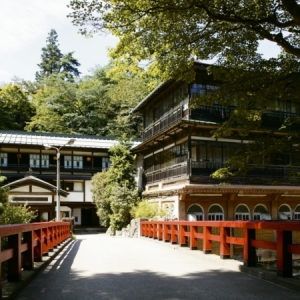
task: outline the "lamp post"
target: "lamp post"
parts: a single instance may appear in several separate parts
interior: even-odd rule
[[[65,144],[59,147],[56,147],[48,144],[44,144],[45,149],[55,149],[57,154],[56,156],[57,158],[57,179],[56,193],[57,197],[56,206],[56,221],[59,221],[60,219],[60,152],[61,148],[62,148],[67,145],[72,145],[77,140],[73,138],[74,139],[71,139]]]

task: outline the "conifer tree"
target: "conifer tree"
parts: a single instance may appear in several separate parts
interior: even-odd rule
[[[40,71],[36,72],[36,81],[40,81],[44,78],[52,74],[61,74],[62,78],[68,81],[74,81],[74,76],[79,76],[80,73],[77,68],[81,64],[73,56],[73,52],[70,52],[64,55],[59,48],[58,37],[57,32],[52,28],[47,38],[46,43],[46,47],[42,48],[41,62],[42,63],[38,64]]]

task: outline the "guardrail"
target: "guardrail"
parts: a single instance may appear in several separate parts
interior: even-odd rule
[[[34,261],[42,261],[42,256],[47,254],[52,251],[62,242],[70,237],[71,225],[69,222],[44,222],[42,223],[19,224],[15,225],[6,225],[0,226],[0,233],[1,241],[6,237],[5,245],[1,245],[0,262],[7,262],[7,280],[11,282],[21,280],[21,274],[22,268],[27,270],[34,269]],[[0,287],[2,290],[2,278],[0,278]],[[2,264],[0,264],[0,274],[2,274]]]
[[[268,249],[277,251],[277,276],[290,277],[293,275],[293,267],[292,254],[300,254],[300,244],[293,243],[293,232],[300,233],[300,221],[205,221],[141,221],[141,235],[144,236],[173,243],[182,246],[189,246],[191,250],[199,249],[197,246],[198,240],[202,240],[202,247],[203,253],[207,254],[212,252],[212,242],[219,242],[219,251],[221,259],[231,258],[231,254],[230,249],[231,245],[238,245],[243,246],[243,255],[244,265],[249,266],[256,266],[257,262],[256,249]],[[274,241],[267,241],[256,238],[256,234],[262,230],[272,230],[277,233],[274,236]],[[237,237],[232,234],[234,228],[240,228],[242,232],[242,237]],[[218,233],[213,232],[212,228],[218,228]]]

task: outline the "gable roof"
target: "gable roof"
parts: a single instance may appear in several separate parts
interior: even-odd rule
[[[113,146],[119,143],[115,137],[105,137],[84,135],[64,134],[51,133],[31,132],[20,131],[0,130],[0,144],[30,145],[42,146],[46,144],[59,147],[66,144],[71,138],[75,138],[77,140],[71,146],[67,145],[64,147],[81,148],[89,148],[108,149]],[[133,146],[136,146],[141,142],[137,141],[133,141]]]
[[[14,189],[20,187],[30,185],[32,185],[46,189],[53,192],[54,191],[56,191],[56,186],[55,186],[36,177],[34,176],[30,175],[23,178],[22,178],[10,183],[3,186],[1,187],[9,187],[10,189]],[[60,195],[66,197],[70,194],[66,191],[62,189],[60,189]]]

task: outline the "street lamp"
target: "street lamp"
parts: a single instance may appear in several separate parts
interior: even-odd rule
[[[47,144],[42,145],[44,146],[46,150],[51,149],[56,149],[57,155],[56,154],[57,160],[57,181],[56,192],[57,196],[56,211],[56,221],[59,221],[60,219],[60,149],[67,145],[72,145],[77,140],[73,138],[74,139],[71,139],[65,144],[59,147],[57,147]]]

